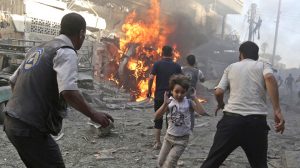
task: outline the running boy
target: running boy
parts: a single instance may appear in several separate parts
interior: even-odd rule
[[[189,136],[191,133],[191,114],[194,110],[201,115],[206,114],[200,103],[195,96],[195,92],[191,97],[191,99],[187,99],[185,96],[187,91],[189,87],[189,82],[187,78],[183,75],[174,75],[170,78],[169,85],[172,95],[169,99],[167,91],[164,96],[164,101],[162,105],[155,113],[155,119],[159,119],[163,117],[164,113],[169,112],[167,113],[168,127],[167,132],[165,136],[163,144],[159,154],[158,161],[159,167],[168,168],[175,168],[180,157],[188,144]]]
[[[196,57],[193,55],[188,55],[186,59],[188,65],[183,67],[182,66],[182,71],[185,76],[189,79],[190,83],[190,85],[187,96],[189,99],[189,94],[191,94],[195,91],[193,90],[197,90],[197,85],[198,81],[203,82],[205,81],[205,78],[202,72],[202,71],[195,67],[196,63]]]

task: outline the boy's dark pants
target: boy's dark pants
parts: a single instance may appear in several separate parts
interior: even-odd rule
[[[257,115],[243,116],[236,114],[225,112],[224,111],[224,115],[217,125],[217,130],[214,139],[214,141],[207,158],[201,167],[202,168],[218,168],[228,156],[232,152],[238,147],[240,146],[245,152],[252,168],[267,168],[267,159],[268,137],[268,132],[270,129],[266,121],[266,116],[262,115]]]
[[[41,132],[35,128],[12,117],[6,115],[4,123],[4,130],[6,133],[8,138],[18,151],[19,155],[24,163],[28,168],[65,168],[65,166],[61,154],[60,150],[57,144],[49,134],[45,134]]]

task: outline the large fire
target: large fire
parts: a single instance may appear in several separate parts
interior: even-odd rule
[[[151,5],[147,12],[141,16],[135,11],[131,12],[126,18],[122,28],[123,37],[121,34],[120,41],[120,50],[121,54],[117,59],[119,67],[119,77],[112,75],[109,78],[109,80],[114,81],[118,84],[120,84],[125,87],[125,89],[131,92],[137,102],[138,101],[145,99],[148,91],[148,85],[149,75],[154,62],[160,59],[161,52],[161,48],[168,43],[168,37],[173,31],[172,26],[168,25],[166,21],[163,20],[160,14],[160,5],[159,0],[151,0]],[[174,50],[174,59],[177,60],[180,55],[176,49],[176,45],[173,45]],[[122,61],[126,66],[126,72],[123,72],[122,67]]]

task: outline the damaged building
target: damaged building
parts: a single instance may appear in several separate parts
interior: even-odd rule
[[[221,0],[217,1],[199,1],[195,0],[183,1],[176,0],[174,1],[166,0],[159,2],[153,1],[133,1],[129,0],[123,1],[117,0],[107,1],[103,0],[99,1],[70,0],[62,1],[38,0],[28,0],[8,1],[2,0],[1,11],[2,26],[1,31],[1,44],[15,45],[24,48],[23,53],[31,47],[51,38],[59,34],[59,22],[61,17],[66,13],[73,11],[77,12],[84,16],[87,21],[87,38],[78,54],[79,58],[78,66],[83,71],[89,72],[88,75],[92,74],[93,79],[98,82],[103,79],[111,81],[124,88],[131,93],[134,99],[145,96],[146,81],[153,62],[159,59],[159,48],[162,47],[162,43],[169,44],[175,47],[177,51],[177,61],[183,63],[186,55],[192,53],[196,55],[199,62],[199,66],[204,72],[208,79],[216,79],[225,67],[223,66],[236,60],[231,56],[235,55],[236,49],[239,43],[237,36],[225,33],[225,25],[226,15],[240,13],[243,5],[243,1],[234,1],[227,3]],[[147,31],[156,32],[158,37],[145,37],[141,34],[135,34],[135,39],[138,36],[145,38],[149,38],[147,42],[133,41],[127,40],[134,38],[128,36],[128,32],[140,21],[145,23],[145,28],[153,27]],[[11,57],[1,56],[1,69],[11,67],[10,73],[12,73],[16,67],[22,60],[22,53],[18,53],[17,59]],[[133,21],[128,21],[133,13],[137,13]],[[147,12],[144,11],[153,12],[149,14],[152,21],[147,20]],[[127,83],[124,81],[134,81]],[[85,74],[85,78],[89,78]],[[171,2],[173,6],[169,5]]]
[[[99,112],[104,112],[113,116],[115,122],[106,130],[70,107],[61,134],[55,138],[61,148],[62,154],[67,167],[155,167],[158,153],[152,149],[153,131],[153,99],[146,98],[149,76],[153,63],[161,58],[161,47],[167,44],[174,48],[174,60],[184,67],[186,63],[186,55],[193,54],[197,59],[197,68],[201,69],[207,80],[199,85],[197,95],[210,117],[200,117],[195,119],[195,128],[187,148],[178,164],[179,167],[199,167],[204,161],[208,154],[216,128],[217,122],[223,115],[213,116],[217,105],[214,97],[213,90],[227,66],[238,60],[239,35],[230,30],[226,22],[227,15],[240,15],[244,4],[244,0],[0,0],[0,124],[3,117],[3,110],[11,94],[11,89],[8,79],[25,58],[25,53],[31,48],[51,39],[59,34],[60,20],[66,13],[75,12],[81,14],[87,22],[86,38],[82,47],[78,52],[78,66],[79,70],[78,85],[82,94],[88,103]],[[270,133],[270,149],[268,155],[268,166],[280,168],[299,159],[300,146],[294,136],[298,135],[300,131],[289,129],[287,135],[279,140],[277,135]],[[0,134],[2,152],[0,164],[9,167],[24,167],[16,152],[4,134]],[[222,167],[231,168],[250,167],[242,150],[238,149],[226,159]],[[291,123],[295,126],[299,125],[298,116]]]

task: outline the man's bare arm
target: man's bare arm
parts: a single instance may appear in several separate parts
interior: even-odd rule
[[[154,115],[156,120],[159,119],[161,119],[166,111],[168,110],[168,104],[171,102],[168,97],[168,93],[166,91],[164,94],[164,101],[160,108],[156,111]]]
[[[148,91],[147,96],[149,99],[152,95],[152,88],[154,79],[154,75],[152,74],[150,74],[148,84]]]
[[[225,104],[223,98],[224,100],[224,93],[223,89],[217,88],[215,90],[215,97],[217,101],[218,105],[216,111],[215,110],[215,115],[217,115],[217,113],[220,109],[224,109]]]
[[[215,96],[218,103],[218,107],[220,107],[224,108],[225,103],[224,105],[224,99],[223,101],[224,97],[224,93],[223,89],[217,88],[216,88],[215,92]]]
[[[279,102],[279,97],[278,86],[275,78],[272,73],[267,73],[269,74],[264,75],[264,79],[266,84],[267,91],[270,97],[273,108],[275,124],[276,133],[277,132],[283,133],[284,129],[284,126],[285,122],[283,116],[281,112],[281,110]]]
[[[101,124],[102,127],[106,127],[108,126],[110,121],[108,120],[114,121],[112,117],[106,113],[98,112],[91,107],[85,100],[78,90],[64,90],[66,91],[62,91],[61,94],[67,102],[70,105],[88,117],[92,119],[91,120],[97,123]]]

